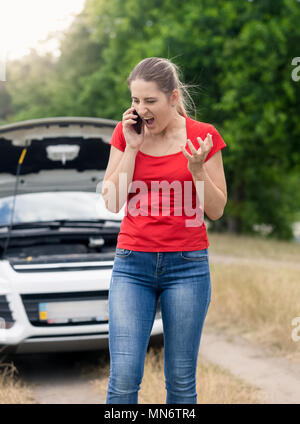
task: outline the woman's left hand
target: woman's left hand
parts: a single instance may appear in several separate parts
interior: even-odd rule
[[[192,155],[189,154],[183,145],[180,146],[183,153],[188,160],[188,168],[192,175],[202,171],[205,160],[209,152],[213,146],[212,138],[211,134],[208,133],[204,141],[199,137],[197,137],[200,146],[197,151],[190,139],[187,140]]]

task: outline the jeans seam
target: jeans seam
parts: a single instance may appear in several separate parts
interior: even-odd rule
[[[186,260],[195,261],[203,261],[207,259],[209,258],[207,256],[197,257],[187,257],[183,255],[181,255],[182,258]]]
[[[124,254],[117,253],[116,252],[115,257],[120,257],[118,258],[126,257],[130,256],[132,254],[132,250],[130,250],[129,253],[126,254],[122,253]]]

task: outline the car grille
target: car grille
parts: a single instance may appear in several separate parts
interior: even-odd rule
[[[9,322],[12,323],[16,321],[13,319],[12,312],[9,306],[9,303],[6,296],[5,295],[1,295],[0,298],[0,329],[2,325]]]
[[[50,326],[52,327],[57,326],[65,326],[88,325],[108,323],[108,321],[102,321],[94,320],[74,322],[62,323],[52,323],[50,324],[46,321],[40,321],[39,316],[39,303],[58,302],[83,301],[90,300],[101,300],[108,299],[108,290],[104,290],[102,291],[76,292],[56,293],[27,294],[21,295],[22,300],[29,320],[32,325],[41,327]]]

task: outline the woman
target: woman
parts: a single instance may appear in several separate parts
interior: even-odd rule
[[[106,403],[138,403],[138,392],[143,375],[145,357],[156,311],[157,302],[160,297],[164,336],[164,361],[165,383],[167,392],[166,403],[197,403],[196,380],[197,359],[203,325],[211,297],[211,288],[208,249],[209,244],[203,217],[203,208],[209,219],[216,220],[222,216],[227,199],[227,193],[221,151],[226,145],[217,130],[210,124],[195,121],[187,116],[185,104],[185,87],[179,80],[176,66],[170,60],[152,57],[142,60],[132,71],[127,81],[132,97],[132,107],[125,111],[122,121],[117,124],[110,142],[111,148],[109,160],[104,179],[102,192],[107,208],[113,212],[118,212],[127,200],[125,213],[119,234],[109,293],[109,329],[110,375]],[[140,135],[135,129],[138,118],[134,111],[142,118],[142,126]],[[193,187],[189,194],[183,193],[183,189]],[[191,219],[191,209],[197,216],[195,220]],[[165,205],[168,199],[170,210]],[[201,211],[202,220],[197,215]]]

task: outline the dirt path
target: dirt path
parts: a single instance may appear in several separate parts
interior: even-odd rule
[[[226,369],[236,376],[260,388],[262,392],[262,402],[278,404],[292,403],[296,404],[300,403],[300,364],[293,363],[284,358],[275,358],[271,356],[270,352],[259,347],[238,336],[229,336],[206,325],[205,324],[200,347],[199,355],[211,362]],[[108,362],[107,353],[95,352],[83,353],[75,353],[31,355],[25,355],[14,361],[19,371],[21,379],[31,385],[36,402],[42,404],[104,404],[106,394],[98,395],[90,382],[97,376],[82,373],[82,369],[96,366],[100,355],[104,355]]]
[[[288,403],[300,403],[300,365],[291,362],[284,358],[274,358],[269,351],[263,349],[249,342],[241,337],[225,335],[205,324],[199,352],[204,358],[226,369],[235,375],[260,388],[264,396],[262,402],[283,404]],[[108,359],[108,353],[96,352],[76,353],[29,355],[18,356],[13,359],[22,380],[31,385],[36,402],[43,404],[98,404],[105,403],[106,392],[101,397],[96,393],[91,382],[96,376],[82,374],[81,370],[85,367],[97,366],[98,360],[100,355]],[[239,258],[231,256],[210,254],[210,263],[257,263],[269,263],[275,266],[285,265],[300,269],[300,264],[294,262],[269,260],[257,258]]]
[[[33,395],[37,403],[42,404],[105,404],[105,399],[94,392],[89,381],[82,380],[75,376],[71,378],[65,379],[67,378],[58,379],[54,382],[50,382],[46,383],[41,381],[40,385],[36,383],[34,387],[32,387]]]
[[[275,404],[284,404],[289,403],[296,404],[300,404],[300,364],[294,363],[284,358],[272,357],[270,352],[257,346],[238,336],[226,336],[221,331],[217,331],[207,326],[204,327],[199,354],[209,361],[226,369],[234,375],[243,379],[253,385],[258,387],[262,390],[263,402]]]
[[[102,404],[106,402],[104,396],[100,397],[93,388],[90,375],[86,375],[82,372],[82,368],[94,366],[97,364],[98,358],[101,352],[81,352],[77,353],[69,352],[71,353],[51,354],[38,354],[14,356],[13,361],[19,372],[19,377],[30,386],[35,402],[41,404]]]

